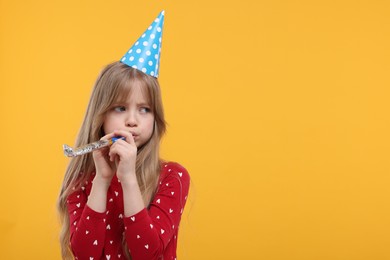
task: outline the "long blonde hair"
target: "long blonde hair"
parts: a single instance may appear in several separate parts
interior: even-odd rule
[[[147,75],[139,71],[119,62],[115,62],[106,66],[102,71],[98,77],[93,90],[82,125],[79,132],[75,145],[77,147],[100,139],[104,134],[102,126],[103,126],[105,115],[113,103],[122,101],[130,95],[134,84],[140,84],[147,97],[154,115],[154,130],[152,136],[148,142],[141,147],[139,147],[136,162],[136,172],[145,206],[149,205],[157,188],[160,170],[159,146],[161,138],[165,132],[166,127],[159,84],[156,78]],[[62,255],[63,259],[72,259],[72,254],[69,247],[70,239],[69,218],[67,208],[67,197],[75,190],[79,190],[84,182],[90,179],[95,167],[91,153],[72,158],[69,163],[65,174],[57,205],[62,226],[60,237]],[[130,257],[127,250],[124,251]]]

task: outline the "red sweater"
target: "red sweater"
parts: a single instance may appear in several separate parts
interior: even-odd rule
[[[133,260],[144,260],[153,259],[176,260],[176,253],[179,223],[188,195],[190,178],[186,169],[176,163],[170,162],[163,164],[160,176],[160,182],[156,194],[148,208],[145,208],[133,216],[124,217],[123,198],[121,185],[115,175],[112,181],[107,194],[107,203],[106,212],[100,213],[89,208],[86,204],[91,188],[91,181],[87,182],[82,188],[69,195],[67,203],[70,222],[70,238],[71,248],[76,260],[103,260],[125,259],[122,244],[123,233],[125,236],[127,245]]]

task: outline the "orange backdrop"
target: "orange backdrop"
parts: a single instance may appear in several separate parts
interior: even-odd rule
[[[103,66],[121,57],[161,10],[166,10],[160,77],[169,129],[163,143],[162,154],[164,158],[177,161],[186,166],[192,177],[191,195],[182,220],[179,242],[179,259],[191,259],[344,260],[390,259],[389,190],[390,70],[390,2],[381,0],[297,1],[280,0],[274,1],[253,0],[233,1],[166,1],[100,0],[70,1],[27,0],[22,2],[0,0],[0,109],[1,113],[0,144],[2,186],[0,190],[0,259],[59,259],[58,226],[55,204],[67,162],[60,149],[63,143],[73,144],[82,120],[94,80]]]

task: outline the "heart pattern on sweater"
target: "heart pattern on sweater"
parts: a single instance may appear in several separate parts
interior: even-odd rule
[[[183,201],[187,200],[188,191],[183,189],[188,182],[187,173],[181,169],[170,167],[161,172],[160,184],[153,200],[155,204],[150,204],[150,208],[158,209],[153,211],[145,211],[149,214],[149,218],[145,218],[146,214],[135,214],[128,217],[124,215],[122,192],[120,185],[113,181],[113,185],[109,187],[105,214],[95,213],[95,211],[87,208],[87,201],[90,194],[92,183],[87,184],[82,188],[79,186],[77,193],[67,201],[71,210],[69,214],[72,225],[70,229],[82,231],[78,233],[78,237],[83,236],[85,248],[78,248],[86,253],[91,252],[91,256],[87,256],[88,260],[102,259],[111,260],[111,258],[116,259],[123,259],[116,251],[117,247],[121,242],[124,235],[129,241],[129,251],[146,255],[155,250],[154,237],[159,237],[165,241],[169,245],[172,238],[176,239],[177,231],[175,226],[179,224],[180,216],[183,213],[184,207]],[[175,259],[176,255],[174,250],[169,254],[167,259]],[[104,229],[106,234],[104,239],[100,236]],[[103,250],[99,256],[95,254],[96,250]],[[78,242],[74,244],[72,240],[72,246],[77,248]],[[139,236],[140,232],[145,232],[143,236]],[[144,228],[149,224],[150,230]],[[173,230],[168,230],[170,225]],[[156,228],[156,232],[152,230]],[[81,256],[77,256],[79,260]]]

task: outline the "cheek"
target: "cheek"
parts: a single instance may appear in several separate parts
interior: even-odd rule
[[[105,135],[111,132],[112,132],[113,129],[112,128],[115,124],[115,120],[113,120],[110,116],[106,116],[103,121],[102,129],[103,129]]]
[[[151,120],[148,121],[148,123],[147,127],[150,133],[151,136],[153,134],[154,126],[154,117],[152,117]]]

